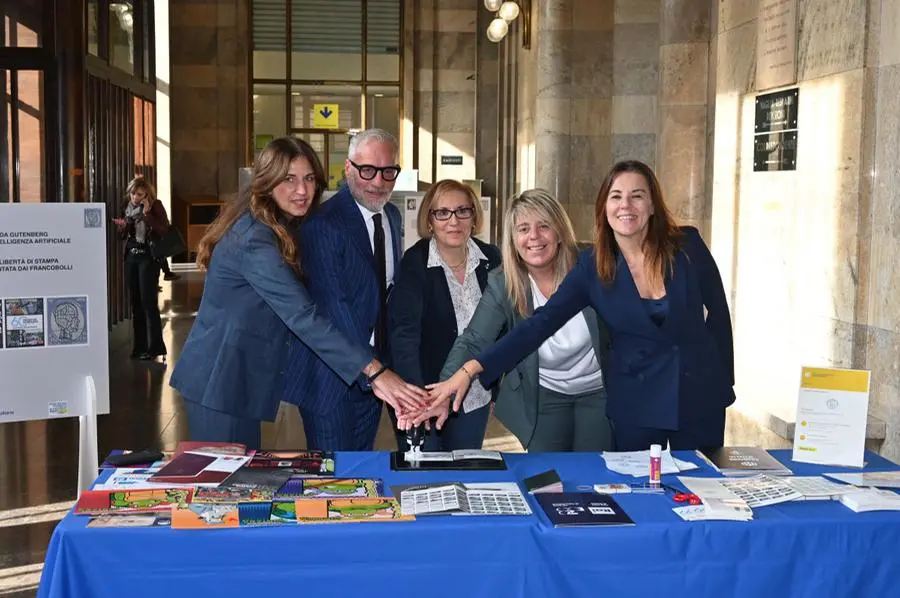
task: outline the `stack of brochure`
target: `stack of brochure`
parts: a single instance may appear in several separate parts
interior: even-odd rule
[[[869,487],[844,494],[839,497],[840,502],[855,512],[882,511],[895,511],[900,510],[900,495],[892,491],[882,490],[873,487]]]

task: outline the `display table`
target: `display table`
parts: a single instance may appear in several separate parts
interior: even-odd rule
[[[473,598],[480,597],[673,596],[677,598],[875,596],[896,595],[900,558],[900,513],[854,513],[836,501],[793,502],[755,509],[753,522],[684,522],[671,511],[675,504],[668,495],[617,495],[617,500],[636,522],[636,526],[597,528],[553,528],[532,497],[528,497],[534,517],[447,516],[421,517],[413,522],[325,524],[212,530],[176,530],[168,528],[85,528],[89,517],[68,515],[56,527],[48,550],[38,596],[93,598],[204,596],[260,597],[264,596]],[[569,491],[583,484],[634,481],[606,471],[602,458],[594,453],[505,454],[509,470],[490,472],[392,472],[388,453],[338,453],[336,463],[338,476],[382,478],[387,492],[391,484],[460,480],[464,482],[515,481],[555,467]],[[798,475],[815,475],[827,471],[853,471],[792,463],[789,451],[771,451]],[[894,464],[869,453],[867,470],[898,469]],[[718,475],[704,466],[685,475]],[[676,452],[676,456],[700,464],[694,453]],[[663,483],[677,483],[674,476],[664,476]]]

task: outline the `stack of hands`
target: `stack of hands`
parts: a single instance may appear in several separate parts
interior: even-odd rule
[[[397,425],[400,430],[408,430],[423,423],[430,428],[432,418],[436,418],[434,424],[439,430],[448,417],[451,409],[455,412],[459,410],[475,375],[483,370],[476,360],[471,360],[446,381],[429,385],[424,389],[407,383],[395,373],[389,370],[372,381],[372,388],[376,396],[387,403],[395,410],[397,417]]]

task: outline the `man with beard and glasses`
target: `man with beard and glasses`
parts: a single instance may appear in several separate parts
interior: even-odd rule
[[[301,239],[306,283],[316,303],[348,338],[371,345],[379,359],[388,358],[385,306],[401,256],[401,215],[389,201],[399,172],[397,139],[389,133],[375,128],[360,132],[351,139],[344,171],[347,183],[304,224]],[[359,385],[348,386],[322,361],[297,340],[293,344],[287,368],[284,400],[297,405],[302,416],[308,447],[323,450],[367,451],[373,449],[382,407],[371,390]]]

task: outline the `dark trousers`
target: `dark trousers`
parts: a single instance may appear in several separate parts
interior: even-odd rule
[[[161,269],[164,274],[168,276],[172,274],[170,267],[168,263],[168,258],[162,258],[158,260]]]
[[[616,443],[616,451],[637,451],[649,449],[651,444],[659,444],[665,449],[667,445],[673,450],[688,450],[721,448],[724,444],[725,408],[711,415],[703,418],[690,421],[680,425],[679,430],[668,430],[635,426],[613,421],[614,432]]]
[[[256,420],[237,417],[230,414],[205,407],[198,403],[186,400],[184,404],[188,419],[189,429],[189,438],[196,441],[217,442],[230,442],[243,444],[249,449],[260,449],[261,435],[260,421]]]
[[[166,355],[166,349],[162,336],[162,327],[158,304],[158,290],[159,264],[146,252],[136,254],[129,251],[125,261],[125,278],[131,301],[134,338],[133,352],[138,355],[146,352],[152,355]]]
[[[613,449],[613,440],[611,427],[606,415],[606,393],[604,389],[573,395],[567,395],[539,386],[538,411],[534,432],[527,447],[528,452],[601,452]]]
[[[436,430],[433,425],[430,431],[425,432],[423,451],[448,451],[470,449],[482,449],[486,428],[490,413],[490,403],[465,414],[462,408],[456,413],[451,411],[441,430]],[[407,432],[396,430],[396,415],[393,410],[389,409],[390,416],[392,421],[399,451],[406,452],[410,448],[407,439]]]
[[[351,390],[350,397],[337,403],[328,414],[313,413],[299,406],[308,448],[329,451],[373,451],[382,409],[382,402],[372,394]]]

